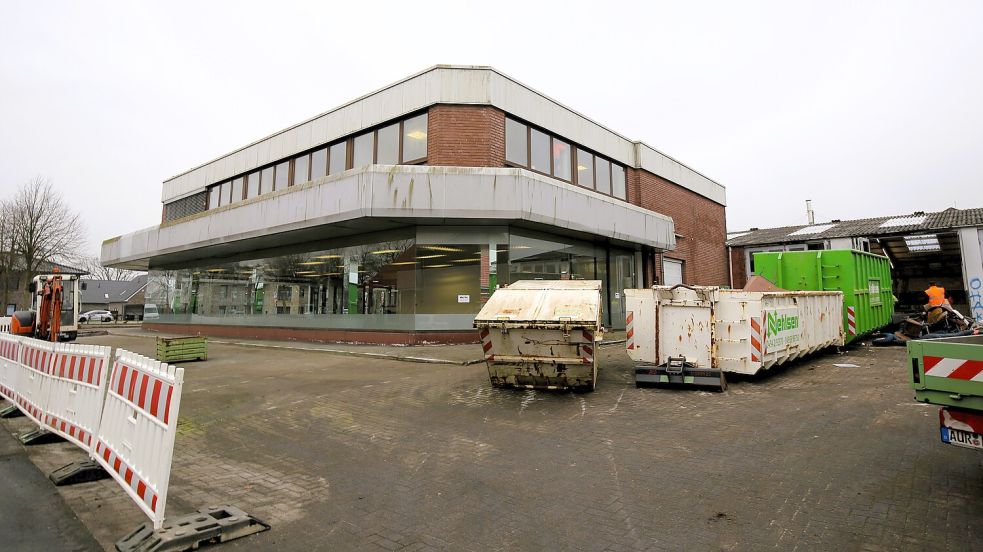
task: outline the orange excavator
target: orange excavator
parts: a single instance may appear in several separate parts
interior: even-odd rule
[[[35,277],[31,287],[32,294],[37,296],[37,310],[15,311],[12,316],[10,330],[12,334],[32,337],[43,340],[54,342],[58,341],[61,330],[62,311],[64,290],[63,285],[63,276],[57,273],[57,268],[54,274]]]

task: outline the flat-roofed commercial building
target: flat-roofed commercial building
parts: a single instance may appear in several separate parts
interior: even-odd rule
[[[162,224],[103,242],[103,264],[149,271],[146,303],[156,305],[159,318],[144,323],[171,330],[230,336],[392,342],[473,340],[472,318],[496,287],[521,279],[599,279],[604,283],[606,324],[624,327],[623,289],[660,283],[727,284],[724,187],[645,144],[624,137],[489,67],[436,66],[171,178],[164,182]]]

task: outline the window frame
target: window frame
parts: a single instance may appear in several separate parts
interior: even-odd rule
[[[399,122],[399,164],[412,165],[421,164],[425,164],[429,155],[429,111],[427,110],[402,118]],[[426,127],[427,137],[425,140],[425,147],[426,151],[425,155],[419,158],[411,159],[405,159],[404,154],[405,121],[425,115],[426,116]]]
[[[313,181],[312,174],[314,152],[325,149],[325,176],[336,174],[331,172],[332,148],[343,143],[345,147],[343,167],[339,172],[352,169],[354,165],[354,142],[356,138],[365,135],[372,135],[371,164],[376,164],[378,159],[378,133],[380,129],[394,125],[398,126],[397,154],[398,160],[396,164],[405,165],[417,165],[426,164],[429,158],[429,108],[402,116],[396,120],[390,120],[346,137],[319,145],[253,169],[216,183],[205,186],[206,198],[206,211],[224,206],[221,202],[221,185],[229,183],[228,199],[230,204],[273,192],[277,179],[277,168],[285,162],[287,175],[285,189],[303,182],[297,182],[297,158],[306,158],[308,178],[305,182]],[[404,159],[404,134],[406,120],[426,116],[427,139],[425,144],[426,152],[424,156],[413,159]],[[231,195],[231,182],[238,178],[243,178],[242,197],[233,199]],[[255,195],[249,196],[250,181],[254,175],[258,181]],[[211,203],[211,192],[214,187],[219,187],[218,206]],[[270,170],[271,178],[267,179],[263,177],[264,170]],[[543,131],[550,139],[552,148],[552,136],[547,132]],[[263,190],[264,184],[269,186],[269,190]],[[552,169],[552,151],[551,153],[551,171]]]
[[[506,114],[505,118],[524,126],[526,130],[526,150],[527,164],[524,165],[505,159],[503,164],[507,167],[521,168],[540,175],[546,176],[587,189],[608,197],[628,202],[628,186],[627,182],[628,172],[627,166],[580,144],[554,134],[544,128],[529,123],[519,118]],[[533,128],[549,137],[549,149],[550,167],[549,174],[532,168],[532,136],[531,132]],[[567,144],[571,149],[571,176],[569,180],[556,176],[553,155],[553,143],[555,139]],[[591,169],[592,181],[591,186],[584,186],[579,183],[577,167],[577,159],[580,149],[592,156],[592,165]],[[608,179],[611,184],[611,192],[604,192],[597,189],[597,162],[599,158],[609,162]],[[626,198],[621,198],[614,195],[613,176],[613,165],[621,166],[625,175],[625,182]]]

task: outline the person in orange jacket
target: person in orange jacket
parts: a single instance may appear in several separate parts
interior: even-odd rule
[[[928,297],[928,304],[931,306],[940,306],[946,303],[946,295],[945,288],[937,285],[936,282],[930,282],[930,287],[924,291]]]

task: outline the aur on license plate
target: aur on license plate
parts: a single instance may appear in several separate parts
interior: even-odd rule
[[[964,447],[983,450],[983,435],[966,431],[944,427],[941,427],[941,437],[943,442],[954,445]]]

